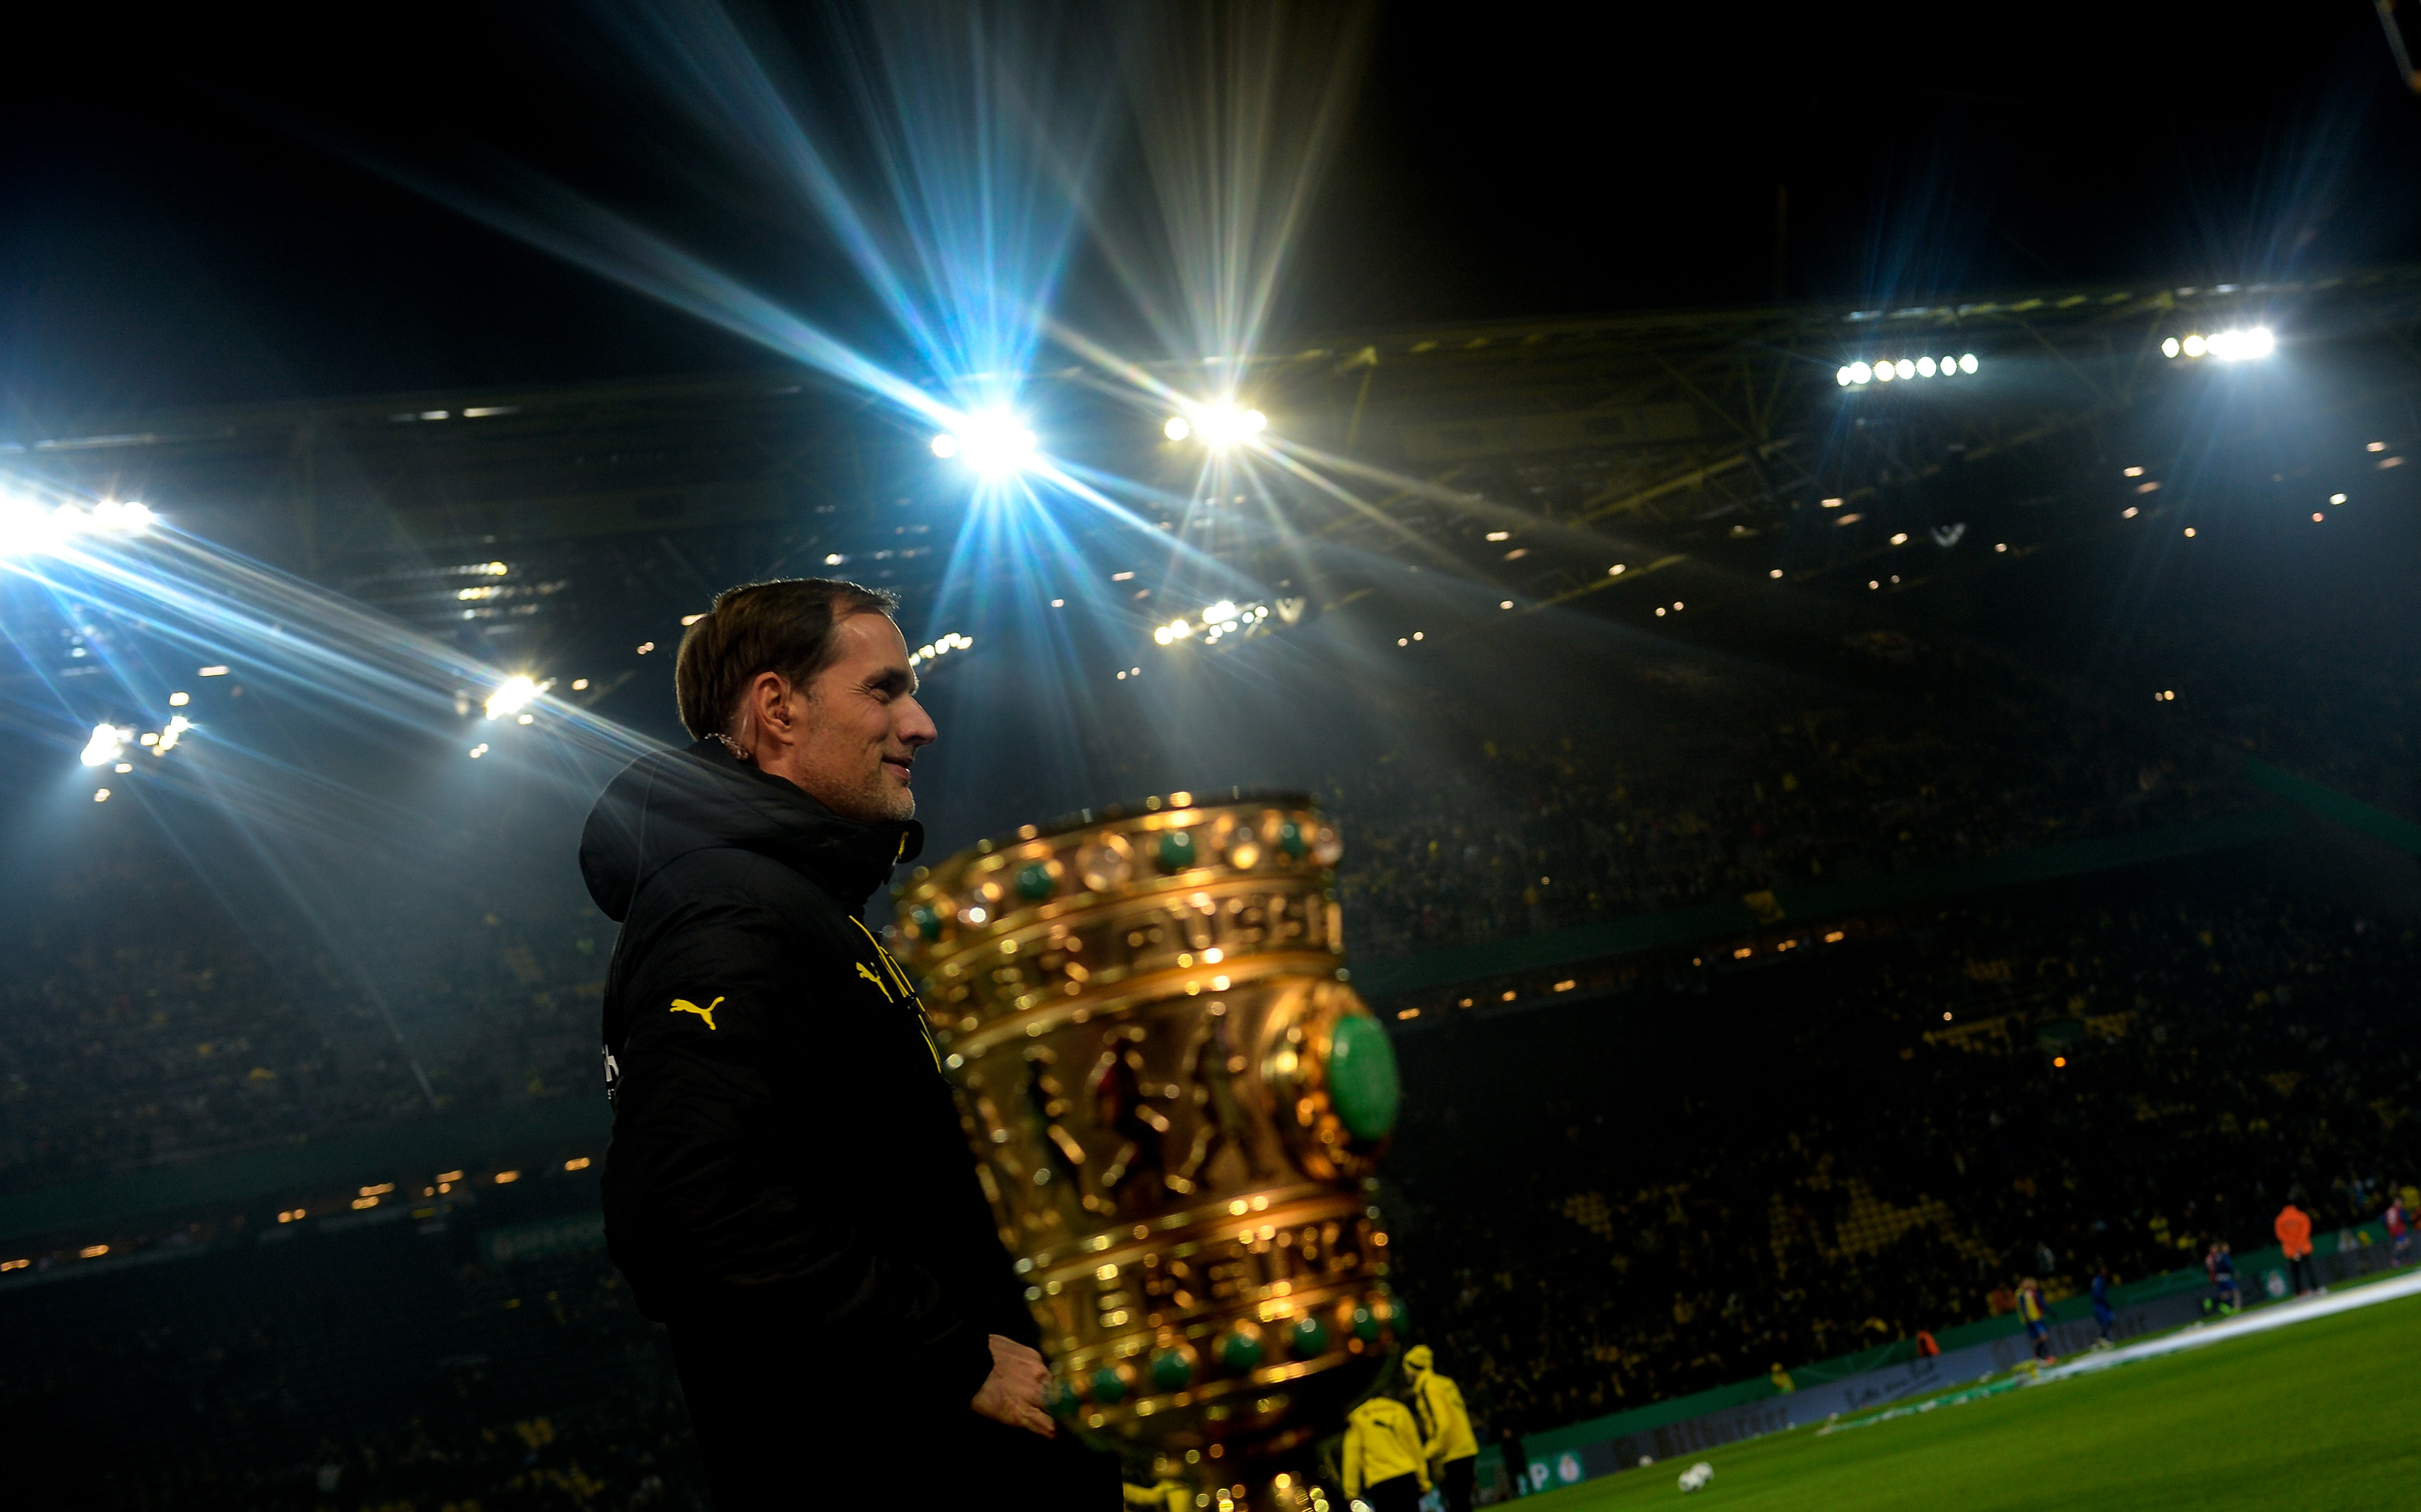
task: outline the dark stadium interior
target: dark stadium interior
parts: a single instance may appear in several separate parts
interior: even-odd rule
[[[0,1411],[12,1500],[148,1508],[702,1508],[711,1504],[668,1348],[602,1250],[599,1006],[615,936],[573,864],[583,817],[608,776],[679,728],[670,667],[684,624],[733,583],[829,572],[898,593],[910,645],[971,636],[922,666],[941,740],[918,762],[927,863],[1053,815],[1179,790],[1300,789],[1344,836],[1335,880],[1353,980],[1393,1037],[1405,1108],[1379,1184],[1396,1290],[1493,1443],[1993,1317],[2020,1276],[2070,1297],[2102,1266],[2131,1280],[2262,1245],[2290,1193],[2326,1232],[2366,1224],[2413,1181],[2421,1101],[2421,272],[2408,180],[2421,123],[2367,14],[2278,23],[2276,80],[2108,113],[2158,32],[2169,78],[2242,67],[2236,46],[2132,22],[2056,67],[1984,43],[1985,17],[1886,58],[1977,57],[1967,79],[1907,90],[1813,13],[1770,27],[1480,24],[1420,9],[1304,9],[1273,90],[1335,110],[1326,175],[1246,383],[1287,465],[1214,467],[1158,429],[1202,363],[1135,294],[1128,232],[1152,201],[1148,132],[1096,124],[1101,203],[1076,217],[1018,397],[1061,472],[1012,497],[939,461],[930,415],[741,320],[607,275],[477,210],[552,181],[648,225],[929,390],[945,387],[828,234],[669,105],[674,8],[509,16],[488,39],[411,35],[383,65],[292,72],[278,58],[362,39],[152,37],[127,55],[140,105],[97,121],[80,81],[39,80],[0,106],[0,477],[47,500],[144,499],[163,524],[97,568],[0,542],[1,901],[14,969],[0,989]],[[906,24],[835,7],[741,22],[820,101]],[[1018,65],[1087,69],[1136,39],[1076,7],[985,34]],[[2225,365],[2160,343],[2259,323],[2275,354]],[[1201,39],[1266,40],[1247,7],[1181,11]],[[1272,608],[1266,630],[1203,644],[1217,599]],[[1921,354],[1945,376],[1853,382],[1851,366]],[[514,673],[537,678],[523,722],[481,706]]]

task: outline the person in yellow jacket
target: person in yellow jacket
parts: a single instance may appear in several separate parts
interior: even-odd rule
[[[1381,1395],[1362,1403],[1350,1413],[1343,1447],[1342,1475],[1347,1501],[1361,1500],[1375,1512],[1414,1512],[1431,1484],[1425,1460],[1423,1437],[1412,1412],[1400,1402]]]
[[[1147,1487],[1131,1480],[1124,1482],[1124,1505],[1132,1512],[1195,1512],[1195,1489],[1193,1484],[1162,1474],[1151,1486]]]
[[[1424,1457],[1433,1466],[1449,1512],[1471,1512],[1476,1477],[1477,1444],[1460,1390],[1453,1380],[1435,1372],[1431,1348],[1423,1344],[1407,1350],[1404,1364],[1422,1430]]]

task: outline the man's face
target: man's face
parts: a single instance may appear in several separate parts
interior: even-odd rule
[[[887,616],[871,612],[853,615],[835,628],[839,656],[810,683],[802,715],[804,731],[798,756],[801,786],[838,816],[863,822],[907,819],[915,813],[910,772],[918,750],[937,738],[938,730],[914,695],[916,684],[901,632]]]

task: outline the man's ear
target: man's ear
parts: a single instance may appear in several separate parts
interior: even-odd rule
[[[790,737],[793,724],[789,709],[789,684],[777,674],[765,672],[749,682],[742,702],[743,727],[759,729],[775,738],[787,740]]]
[[[789,707],[789,687],[787,681],[776,674],[767,674],[759,678],[755,690],[761,717],[771,730],[788,738],[792,722]]]

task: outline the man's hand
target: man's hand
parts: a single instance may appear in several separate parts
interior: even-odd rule
[[[989,1340],[993,1361],[993,1369],[969,1405],[975,1412],[1007,1425],[1023,1427],[1047,1438],[1055,1437],[1055,1425],[1041,1408],[1050,1380],[1049,1372],[1038,1351],[999,1334],[991,1334]]]

